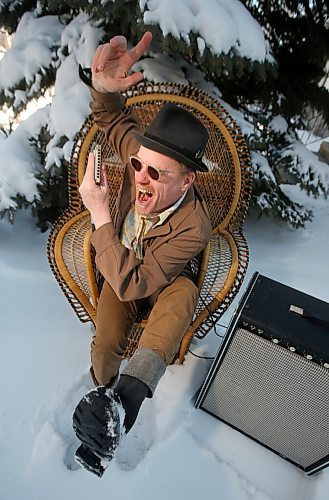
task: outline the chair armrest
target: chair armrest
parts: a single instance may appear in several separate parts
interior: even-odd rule
[[[248,265],[249,255],[247,243],[241,231],[229,232],[227,229],[214,233],[206,249],[201,266],[201,273],[199,291],[199,298],[192,324],[190,327],[198,338],[203,338],[214,325],[230,305],[240,287]]]

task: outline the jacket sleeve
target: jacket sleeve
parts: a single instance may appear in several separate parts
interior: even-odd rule
[[[123,108],[127,99],[119,93],[107,94],[103,94],[90,88],[92,100],[90,105],[94,122],[105,134],[107,140],[112,146],[121,159],[124,164],[128,163],[129,155],[137,152],[140,146],[132,134],[133,131],[141,131],[132,112]]]
[[[151,247],[147,248],[143,261],[136,258],[135,252],[124,247],[120,242],[112,223],[107,223],[96,230],[91,237],[91,242],[96,250],[96,264],[104,277],[109,283],[121,301],[129,301],[147,297],[156,291],[170,284],[180,273],[188,262],[204,248],[210,238],[211,230],[206,238],[204,231],[197,232],[192,220],[189,228],[186,224],[182,231],[174,236],[169,235],[164,239],[159,237],[159,245],[154,241]]]
[[[124,164],[128,161],[129,154],[133,154],[138,151],[139,145],[131,133],[133,131],[140,131],[140,128],[132,112],[124,108],[127,99],[120,93],[104,93],[96,91],[92,86],[91,73],[90,69],[84,69],[79,65],[79,75],[81,79],[89,88],[91,95],[91,101],[90,106],[94,122],[105,134],[108,142],[112,145]]]

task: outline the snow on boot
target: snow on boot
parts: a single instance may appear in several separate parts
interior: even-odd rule
[[[124,415],[124,411],[117,395],[111,389],[101,386],[87,393],[81,400],[74,411],[73,418],[73,427],[76,434],[82,444],[76,452],[75,459],[86,469],[101,477],[111,461],[120,442],[122,434]]]
[[[73,427],[82,444],[76,452],[75,457],[78,462],[89,471],[101,477],[112,459],[123,435],[128,433],[135,422],[142,403],[146,397],[152,397],[156,386],[165,370],[165,363],[159,355],[150,349],[138,348],[127,364],[113,390],[107,386],[100,386],[86,394],[76,407],[73,417]]]

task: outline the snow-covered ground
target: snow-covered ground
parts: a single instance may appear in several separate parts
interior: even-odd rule
[[[170,366],[159,385],[155,398],[145,402],[136,425],[124,443],[117,457],[101,479],[78,467],[72,460],[73,452],[77,444],[71,426],[71,415],[78,400],[91,386],[88,375],[91,327],[80,323],[67,303],[49,269],[46,256],[47,234],[40,234],[27,212],[19,212],[12,227],[5,221],[0,222],[0,280],[1,284],[0,347],[1,356],[0,373],[0,500],[85,500],[96,499],[145,500],[217,499],[230,500],[323,500],[328,499],[329,469],[309,478],[295,467],[260,445],[200,410],[195,409],[191,400],[204,379],[211,362],[188,355],[185,364]],[[254,270],[329,302],[328,229],[329,203],[324,200],[305,200],[316,209],[314,220],[303,230],[294,231],[275,221],[250,216],[245,226],[251,253],[251,260],[243,292]],[[215,355],[220,339],[211,332],[205,340],[192,345],[192,350],[200,355]],[[227,323],[237,302],[223,320]]]
[[[135,427],[123,443],[117,456],[101,480],[78,467],[72,459],[77,443],[71,425],[71,416],[77,402],[92,386],[88,376],[91,327],[78,321],[51,273],[46,256],[47,234],[41,234],[26,211],[17,212],[14,227],[5,220],[0,222],[0,396],[0,500],[88,500],[92,499],[149,500],[200,500],[323,500],[329,496],[329,468],[310,479],[296,468],[270,451],[193,406],[192,400],[209,370],[211,362],[188,355],[185,364],[169,367],[158,388],[154,399],[145,401]],[[1,63],[0,87],[7,90],[25,78],[33,92],[39,88],[42,72],[51,65],[53,45],[59,44],[55,64],[59,64],[52,104],[36,111],[6,139],[1,134],[0,209],[12,206],[17,192],[31,201],[38,191],[34,175],[39,159],[29,140],[47,123],[53,138],[48,148],[47,166],[60,163],[61,158],[69,159],[73,136],[88,113],[89,93],[78,79],[77,62],[87,67],[103,32],[91,24],[85,14],[80,14],[66,27],[55,17],[44,16],[40,19],[31,13],[26,13],[15,36],[15,43]],[[329,203],[324,200],[313,201],[303,198],[303,204],[315,206],[315,219],[303,230],[293,231],[277,222],[249,217],[246,228],[251,254],[251,261],[241,294],[255,270],[284,283],[329,302],[327,250]],[[163,32],[178,35],[188,43],[190,32],[199,32],[198,47],[201,54],[207,45],[213,53],[227,53],[232,48],[256,61],[271,60],[271,53],[260,27],[236,0],[209,0],[197,3],[193,0],[140,0],[140,7],[145,10],[145,21],[158,23]],[[177,54],[171,58],[155,55],[140,62],[146,77],[156,81],[169,80],[187,83],[186,78],[219,98],[220,91],[204,80],[202,73],[185,64],[183,73]],[[203,341],[192,343],[193,352],[205,356],[215,356],[220,340],[212,331]],[[249,123],[235,110],[229,109],[245,133]],[[29,94],[16,90],[14,94],[16,104],[27,102]],[[237,299],[221,322],[227,324],[236,305]],[[62,135],[69,139],[63,149],[57,146]],[[1,125],[7,125],[8,110],[0,116]],[[292,197],[301,198],[297,190],[286,187]],[[325,166],[314,165],[315,172],[322,176]],[[267,163],[262,159],[264,172],[270,172]],[[217,29],[210,29],[214,21]]]

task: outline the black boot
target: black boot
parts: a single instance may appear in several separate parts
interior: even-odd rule
[[[98,387],[85,395],[76,407],[73,417],[73,427],[82,444],[75,453],[76,460],[88,470],[101,477],[114,455],[123,435],[129,432],[135,422],[142,403],[146,397],[151,397],[159,380],[165,371],[165,363],[159,355],[149,349],[140,348],[133,354],[114,389],[103,386]]]
[[[77,436],[82,443],[75,453],[76,460],[86,469],[101,477],[114,455],[123,435],[128,433],[135,421],[142,403],[149,391],[148,387],[142,382],[134,377],[122,374],[117,385],[113,391],[106,387],[100,386],[86,394],[76,407],[73,417],[73,427]]]
[[[122,374],[114,390],[114,391],[119,398],[125,412],[125,416],[123,425],[125,434],[128,433],[135,422],[142,403],[147,396],[149,392],[148,386],[135,377]]]
[[[77,450],[75,454],[76,460],[86,469],[101,477],[115,453],[117,447],[120,443],[124,419],[124,411],[120,401],[116,394],[110,389],[103,386],[100,386],[90,391],[81,399],[74,412],[73,417],[73,428],[78,438],[82,444]]]

